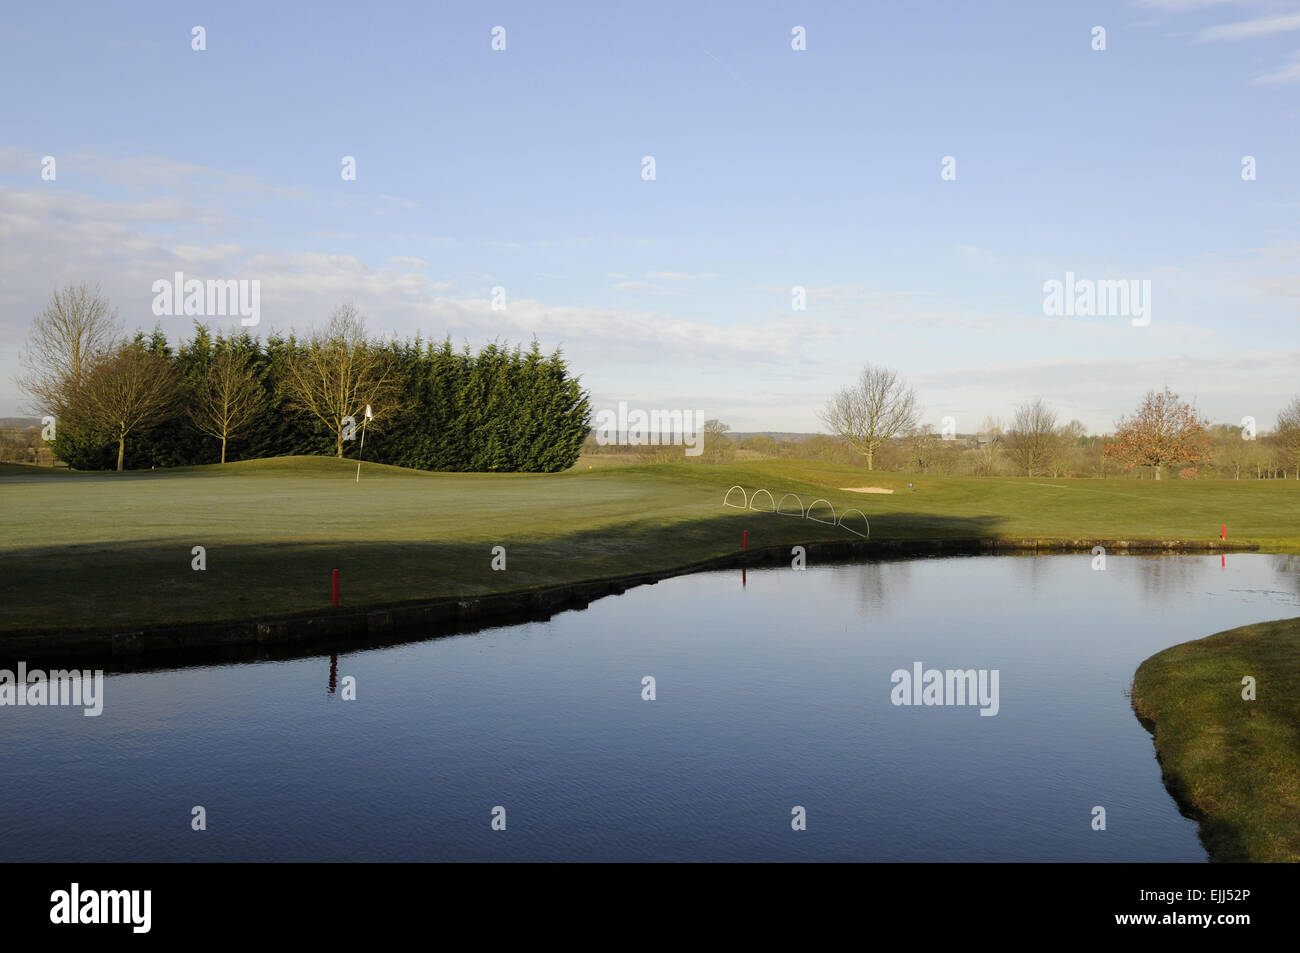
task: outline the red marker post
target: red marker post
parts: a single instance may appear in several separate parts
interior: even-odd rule
[[[1221,528],[1221,539],[1226,541],[1226,524],[1223,524]]]
[[[744,529],[742,539],[742,550],[747,549],[747,538],[748,532]]]
[[[333,607],[339,607],[339,570],[335,569],[332,572],[332,603]]]

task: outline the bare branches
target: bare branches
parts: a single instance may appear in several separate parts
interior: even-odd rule
[[[146,428],[172,411],[179,394],[174,368],[167,356],[151,352],[138,343],[121,344],[115,351],[95,363],[85,375],[84,382],[75,395],[75,416],[94,431],[118,441],[117,471],[122,471],[126,438],[132,433]]]
[[[227,344],[218,347],[202,377],[191,388],[187,414],[198,430],[221,440],[221,463],[226,463],[227,440],[247,427],[264,408],[265,402],[262,387],[252,366],[252,355]]]
[[[36,412],[52,414],[59,418],[71,416],[75,406],[75,398],[95,364],[116,350],[120,343],[121,333],[116,314],[97,286],[92,287],[83,283],[54,290],[46,307],[35,319],[21,356],[24,373],[16,380],[20,388],[33,401]]]
[[[915,393],[892,370],[866,365],[855,385],[842,389],[833,396],[819,415],[828,428],[866,457],[868,470],[872,469],[876,449],[897,435],[915,430],[917,414]]]
[[[1292,400],[1278,415],[1276,426],[1277,441],[1286,460],[1298,469],[1297,475],[1300,479],[1300,396]]]
[[[372,406],[374,418],[370,426],[383,426],[374,422],[391,417],[406,406],[397,363],[390,352],[366,339],[363,317],[349,301],[336,308],[325,330],[315,333],[287,363],[281,388],[290,406],[321,421],[335,437],[338,458],[342,458],[347,419],[360,420],[367,406]]]
[[[1016,466],[1031,476],[1052,470],[1063,441],[1061,430],[1057,426],[1057,417],[1042,398],[1036,398],[1029,403],[1016,407],[1012,424],[1005,438],[1007,454]]]

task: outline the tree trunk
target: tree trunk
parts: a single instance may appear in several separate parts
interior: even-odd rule
[[[117,460],[117,472],[123,472],[124,466],[124,452],[125,434],[123,433],[119,435],[119,448]]]
[[[867,468],[870,472],[873,468],[873,457],[874,449],[870,448],[866,451],[867,463]]]
[[[1157,464],[1154,468],[1154,480],[1161,480],[1161,466]]]
[[[341,429],[336,436],[337,458],[342,459],[344,455],[343,452],[343,441]]]
[[[222,438],[221,457],[221,464],[224,464],[226,461],[226,455],[227,437],[223,434]]]

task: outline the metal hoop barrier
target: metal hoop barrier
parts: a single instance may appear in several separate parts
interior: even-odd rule
[[[723,505],[743,509],[748,508],[748,496],[744,488],[738,485],[733,485],[727,492],[724,498]],[[742,494],[742,504],[736,504],[728,502],[731,493],[736,490],[740,490]]]
[[[817,522],[829,525],[837,525],[836,515],[833,506],[826,499],[820,498],[810,503],[805,514],[806,518]],[[829,521],[812,515],[813,508],[820,502],[825,504],[830,509],[831,517]]]
[[[798,517],[803,518],[805,514],[805,510],[801,500],[796,494],[790,493],[786,493],[782,498],[777,507],[776,511],[779,515],[796,516],[794,512],[787,512],[780,508],[784,506],[785,499],[793,497],[797,501],[799,508]]]
[[[825,498],[817,498],[805,508],[800,497],[792,493],[784,494],[778,504],[769,490],[758,487],[751,496],[741,485],[734,485],[729,488],[724,496],[723,505],[735,508],[774,513],[778,515],[805,518],[827,525],[837,526],[862,538],[869,538],[870,532],[869,520],[861,510],[856,508],[847,509],[837,517],[832,504]],[[846,524],[845,519],[855,512],[863,521],[865,532],[860,531]],[[830,520],[813,514],[813,509],[819,503],[825,505],[830,512]],[[760,509],[755,504],[760,494],[766,495],[773,507],[769,510]],[[798,512],[787,511],[783,509],[787,499],[794,499],[798,507]],[[739,504],[730,501],[730,496],[736,491],[740,491],[743,503]]]
[[[852,508],[845,511],[839,518],[838,525],[842,528],[863,538],[869,538],[870,529],[868,519],[862,511],[855,508]],[[862,518],[866,528],[866,534],[862,533],[844,523],[845,518],[850,514],[856,512]]]

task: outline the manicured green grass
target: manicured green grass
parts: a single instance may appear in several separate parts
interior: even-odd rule
[[[1201,837],[1214,861],[1300,861],[1300,707],[1297,703],[1297,688],[1300,684],[1300,618],[1250,625],[1172,647],[1146,660],[1136,673],[1133,689],[1134,710],[1151,728],[1168,787],[1181,804],[1201,821]],[[1243,676],[1255,677],[1256,700],[1243,700]]]
[[[799,494],[805,506],[820,495],[840,511],[853,506],[869,515],[872,540],[1008,537],[1214,539],[1225,522],[1234,541],[1254,541],[1273,551],[1300,551],[1300,482],[1114,481],[951,478],[869,473],[860,467],[775,461],[720,467],[692,464],[612,466],[550,474],[438,474],[365,464],[358,485],[355,461],[296,457],[215,466],[125,473],[89,473],[0,465],[0,634],[274,617],[328,607],[330,569],[341,569],[344,606],[375,606],[455,595],[471,595],[674,568],[736,551],[747,529],[750,548],[856,538],[841,528],[783,516],[722,507],[722,497],[731,484]],[[491,547],[507,547],[507,571],[491,572]],[[192,547],[206,547],[207,571],[191,570]],[[856,494],[839,487],[893,487],[894,495]]]

